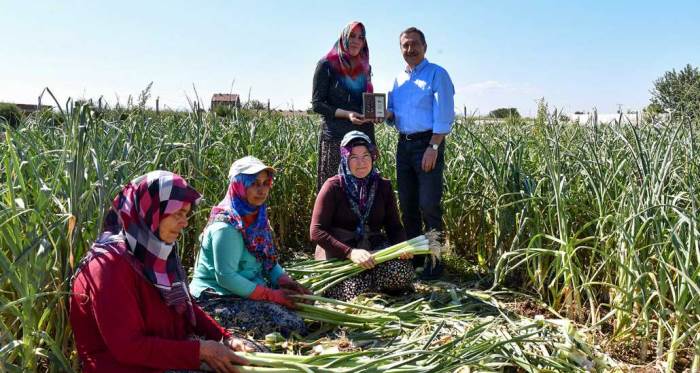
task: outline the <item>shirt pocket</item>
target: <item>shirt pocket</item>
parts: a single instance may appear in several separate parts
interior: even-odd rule
[[[417,108],[424,110],[432,110],[433,102],[433,94],[430,86],[420,89],[416,93],[416,100],[415,104]]]

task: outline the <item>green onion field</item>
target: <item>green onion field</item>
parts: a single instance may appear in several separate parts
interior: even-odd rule
[[[662,120],[645,118],[638,124],[623,117],[614,123],[572,122],[542,104],[537,117],[490,122],[459,116],[447,143],[444,198],[444,253],[449,272],[443,281],[417,284],[417,293],[401,297],[367,296],[348,304],[321,298],[299,310],[311,325],[312,335],[287,340],[271,334],[263,341],[275,354],[246,354],[258,367],[246,367],[243,372],[484,372],[669,371],[700,372],[700,122],[680,116]],[[316,191],[316,167],[320,119],[313,115],[237,110],[224,117],[208,112],[159,112],[139,107],[104,110],[68,102],[59,110],[39,112],[23,118],[19,126],[0,125],[0,372],[79,372],[68,316],[67,300],[73,268],[96,237],[106,210],[118,190],[133,177],[159,168],[179,173],[204,195],[205,201],[196,211],[178,244],[186,269],[191,270],[210,207],[224,196],[229,165],[243,155],[253,155],[277,168],[270,200],[270,218],[284,265],[300,278],[311,252],[309,224]],[[376,127],[380,156],[378,167],[384,176],[394,180],[396,130],[381,124]]]

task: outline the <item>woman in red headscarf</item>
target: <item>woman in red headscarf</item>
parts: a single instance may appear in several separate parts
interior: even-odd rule
[[[312,107],[315,112],[322,115],[322,130],[320,136],[317,187],[318,191],[325,181],[336,174],[340,163],[339,145],[341,140],[345,134],[353,130],[358,130],[364,133],[374,142],[374,124],[372,120],[366,120],[360,113],[362,109],[362,94],[366,92],[373,92],[371,80],[371,68],[369,62],[369,50],[366,38],[366,31],[364,25],[359,22],[351,22],[343,30],[331,50],[318,62],[313,78]]]
[[[232,351],[248,350],[241,339],[235,338],[192,302],[176,246],[177,237],[188,224],[188,213],[201,197],[181,176],[166,171],[154,171],[135,179],[125,186],[115,198],[103,226],[103,232],[81,261],[72,280],[72,293],[70,297],[70,319],[83,372],[162,372],[168,370],[197,370],[203,362],[218,372],[238,372],[234,365],[242,365],[247,362]]]

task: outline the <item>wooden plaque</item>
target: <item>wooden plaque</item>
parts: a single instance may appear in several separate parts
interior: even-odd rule
[[[363,114],[366,119],[384,119],[386,114],[386,94],[380,93],[363,93]]]

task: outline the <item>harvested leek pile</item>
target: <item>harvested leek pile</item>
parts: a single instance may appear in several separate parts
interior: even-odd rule
[[[335,259],[324,261],[309,260],[299,263],[295,266],[286,270],[297,277],[299,282],[317,294],[321,294],[326,290],[336,284],[356,275],[365,269],[349,260],[339,260]],[[433,232],[428,233],[378,251],[373,254],[376,264],[399,258],[403,254],[409,253],[413,255],[431,255],[431,257],[440,259],[441,253],[441,247],[438,240],[437,234]]]
[[[499,301],[495,293],[459,289],[450,284],[442,283],[427,291],[424,285],[415,294],[398,298],[384,295],[363,296],[350,303],[314,296],[301,297],[314,301],[313,305],[300,303],[299,313],[309,322],[315,332],[303,338],[298,337],[287,340],[276,334],[268,335],[265,342],[276,353],[251,353],[243,355],[256,367],[240,367],[243,372],[457,372],[517,370],[531,372],[613,371],[617,365],[614,361],[592,347],[585,335],[578,332],[572,323],[565,319],[525,318],[512,314]]]

